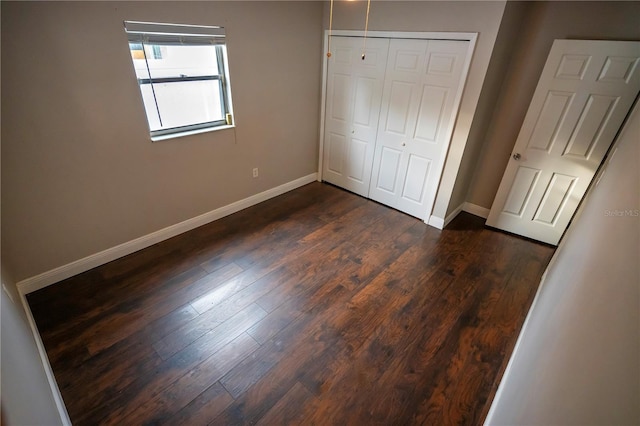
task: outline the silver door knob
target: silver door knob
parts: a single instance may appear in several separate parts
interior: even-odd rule
[[[521,158],[521,154],[519,153],[514,153],[516,154],[512,154],[514,155],[512,156],[514,160],[520,160]]]

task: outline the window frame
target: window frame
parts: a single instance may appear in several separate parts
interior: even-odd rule
[[[228,62],[226,48],[226,40],[221,43],[220,38],[224,38],[224,28],[193,25],[156,23],[132,21],[125,21],[125,31],[127,35],[129,47],[132,43],[141,44],[144,58],[149,78],[140,78],[136,77],[145,113],[145,117],[151,138],[154,141],[196,133],[234,127],[230,85],[228,75]],[[195,81],[213,81],[218,81],[222,119],[155,130],[151,130],[151,124],[148,118],[147,104],[142,95],[142,85],[149,84],[153,95],[155,112],[162,127],[162,118],[155,93],[154,84],[167,83],[175,83]],[[155,57],[155,47],[165,44],[187,46],[208,45],[201,40],[208,40],[207,36],[199,33],[199,31],[207,32],[208,28],[218,33],[210,44],[215,47],[218,75],[167,77],[152,78],[150,71],[146,46],[150,46]],[[154,36],[161,39],[170,39],[170,43],[154,40]],[[153,32],[156,25],[159,32]]]

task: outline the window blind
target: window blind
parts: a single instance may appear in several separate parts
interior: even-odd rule
[[[124,21],[124,26],[130,42],[142,42],[148,44],[173,45],[225,45],[225,30],[223,27],[211,26],[203,26],[145,22],[133,21]]]

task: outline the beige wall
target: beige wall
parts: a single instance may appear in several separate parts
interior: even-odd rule
[[[2,2],[2,261],[18,281],[55,268],[317,171],[322,31],[322,3],[301,2]],[[237,128],[151,143],[123,27],[124,19],[163,22],[220,25],[226,27],[233,99]],[[260,178],[252,179],[252,167],[260,167]]]
[[[505,75],[509,67],[511,55],[515,47],[522,25],[523,20],[531,8],[532,3],[524,1],[510,1],[506,5],[489,66],[469,135],[469,140],[474,141],[464,152],[460,168],[460,172],[457,177],[447,213],[449,215],[466,201],[467,194],[478,162],[478,158],[483,146],[484,138],[492,119],[502,87]]]
[[[467,196],[467,201],[486,208],[490,208],[514,145],[539,77],[554,39],[585,39],[640,40],[640,2],[611,2],[607,1],[581,2],[533,2],[528,11],[519,31],[515,47],[509,55],[510,62],[492,118],[485,136],[482,150],[477,160],[475,171]],[[507,15],[516,20],[522,19],[517,15]],[[505,37],[513,37],[512,34],[505,33]],[[498,44],[504,41],[499,39]]]
[[[640,268],[638,261],[640,242],[640,110],[639,103],[624,129],[617,147],[598,184],[587,197],[583,207],[571,225],[546,274],[546,278],[537,295],[491,409],[487,425],[640,425]]]
[[[469,133],[479,97],[506,2],[496,1],[466,2],[462,1],[444,2],[431,1],[421,2],[394,2],[376,1],[371,4],[369,23],[369,30],[388,31],[407,31],[424,32],[428,31],[475,32],[479,34],[477,43],[469,73],[440,186],[432,214],[444,220],[449,205],[453,205],[455,201],[451,200],[451,196],[458,172],[465,176],[473,172],[474,164],[468,164],[459,169],[460,162],[465,149],[476,149],[482,141],[480,138],[469,138]],[[363,30],[366,10],[366,2],[335,2],[334,7],[333,28],[343,30]],[[328,29],[329,19],[329,5],[325,4],[324,28]],[[462,193],[466,195],[466,188]]]

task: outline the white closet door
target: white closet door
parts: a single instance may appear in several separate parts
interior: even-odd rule
[[[469,41],[429,40],[413,40],[393,39],[390,43],[386,73],[369,196],[370,198],[422,219],[426,218],[431,212],[452,131],[453,123],[463,85],[462,77]]]
[[[389,39],[367,39],[365,60],[361,60],[363,41],[361,37],[343,37],[333,36],[331,42],[332,55],[328,61],[327,100],[325,119],[323,170],[323,180],[334,184],[366,197],[368,193],[382,96],[382,91],[389,43]]]

